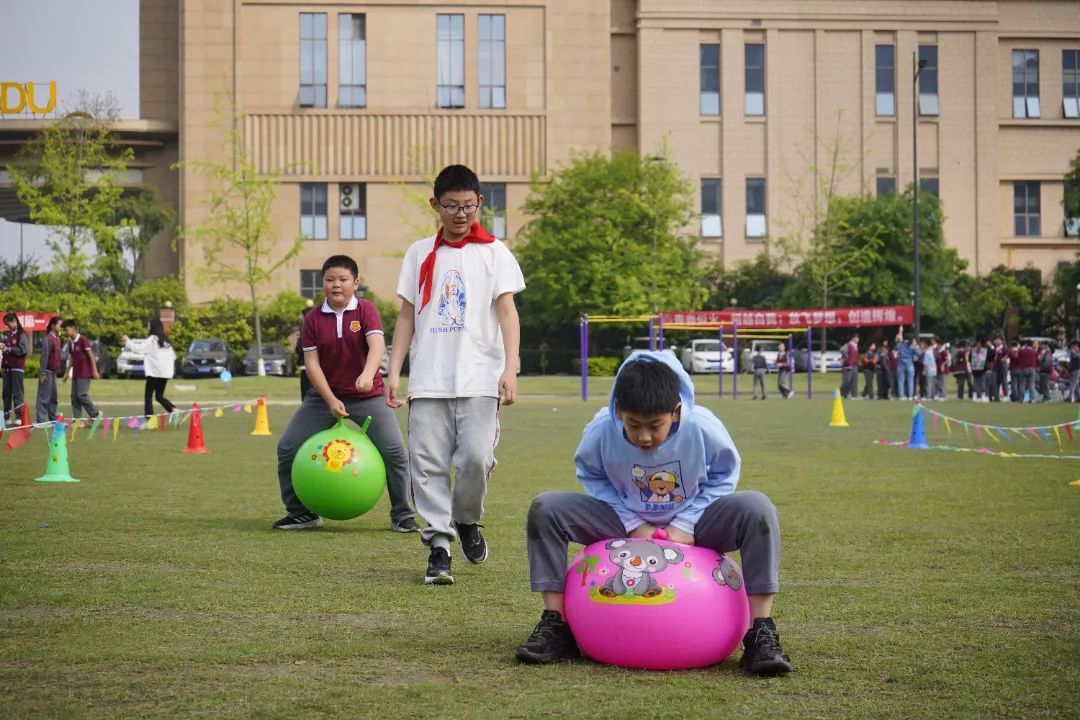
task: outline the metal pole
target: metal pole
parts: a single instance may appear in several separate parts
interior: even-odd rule
[[[656,351],[656,343],[655,328],[654,319],[650,318],[648,326],[649,342],[649,351]]]
[[[657,350],[663,350],[665,346],[664,337],[664,332],[663,319],[662,315],[657,315],[658,331],[658,335]]]
[[[787,345],[787,359],[786,368],[789,378],[789,391],[791,395],[794,395],[794,380],[795,374],[794,370],[793,341],[793,335],[789,333]]]
[[[718,376],[718,397],[723,398],[723,365],[724,345],[723,326],[718,327],[718,328],[718,338],[720,346],[719,351]]]
[[[808,399],[812,399],[812,386],[813,364],[813,345],[812,326],[807,326],[807,395]]]
[[[588,315],[583,315],[579,324],[579,345],[581,364],[581,396],[583,401],[587,401],[588,397],[588,369],[587,365],[588,357]]]
[[[733,323],[732,328],[733,336],[733,353],[734,369],[732,383],[732,399],[737,401],[737,381],[740,368],[738,337],[737,333],[738,329],[737,323]]]
[[[917,139],[918,119],[917,113],[918,105],[918,78],[920,69],[916,50],[913,54],[913,101],[912,110],[913,130],[913,235],[914,257],[914,321],[916,340],[921,333],[921,308],[919,247],[920,243],[919,186],[918,147]]]

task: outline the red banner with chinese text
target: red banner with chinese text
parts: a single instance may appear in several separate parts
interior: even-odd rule
[[[724,323],[735,323],[741,328],[802,328],[810,326],[818,328],[892,326],[909,325],[914,322],[914,307],[909,306],[888,306],[826,309],[768,310],[677,311],[661,312],[662,322],[666,325]]]

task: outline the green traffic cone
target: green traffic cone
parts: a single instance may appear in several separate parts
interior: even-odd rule
[[[68,463],[65,427],[62,417],[58,417],[54,429],[50,431],[49,442],[49,454],[44,476],[36,478],[36,482],[53,482],[76,483],[80,481],[71,476]]]

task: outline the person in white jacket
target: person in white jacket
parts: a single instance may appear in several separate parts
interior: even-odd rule
[[[162,323],[159,318],[153,318],[149,321],[148,338],[133,340],[126,335],[122,338],[125,350],[144,355],[145,388],[144,395],[144,415],[149,416],[153,414],[153,400],[156,399],[169,414],[175,411],[175,406],[165,397],[164,393],[168,380],[173,377],[175,366],[175,352],[169,343]]]

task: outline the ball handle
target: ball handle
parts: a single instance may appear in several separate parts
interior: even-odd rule
[[[654,540],[666,540],[668,537],[667,531],[662,528],[656,528],[654,531],[652,536]]]

